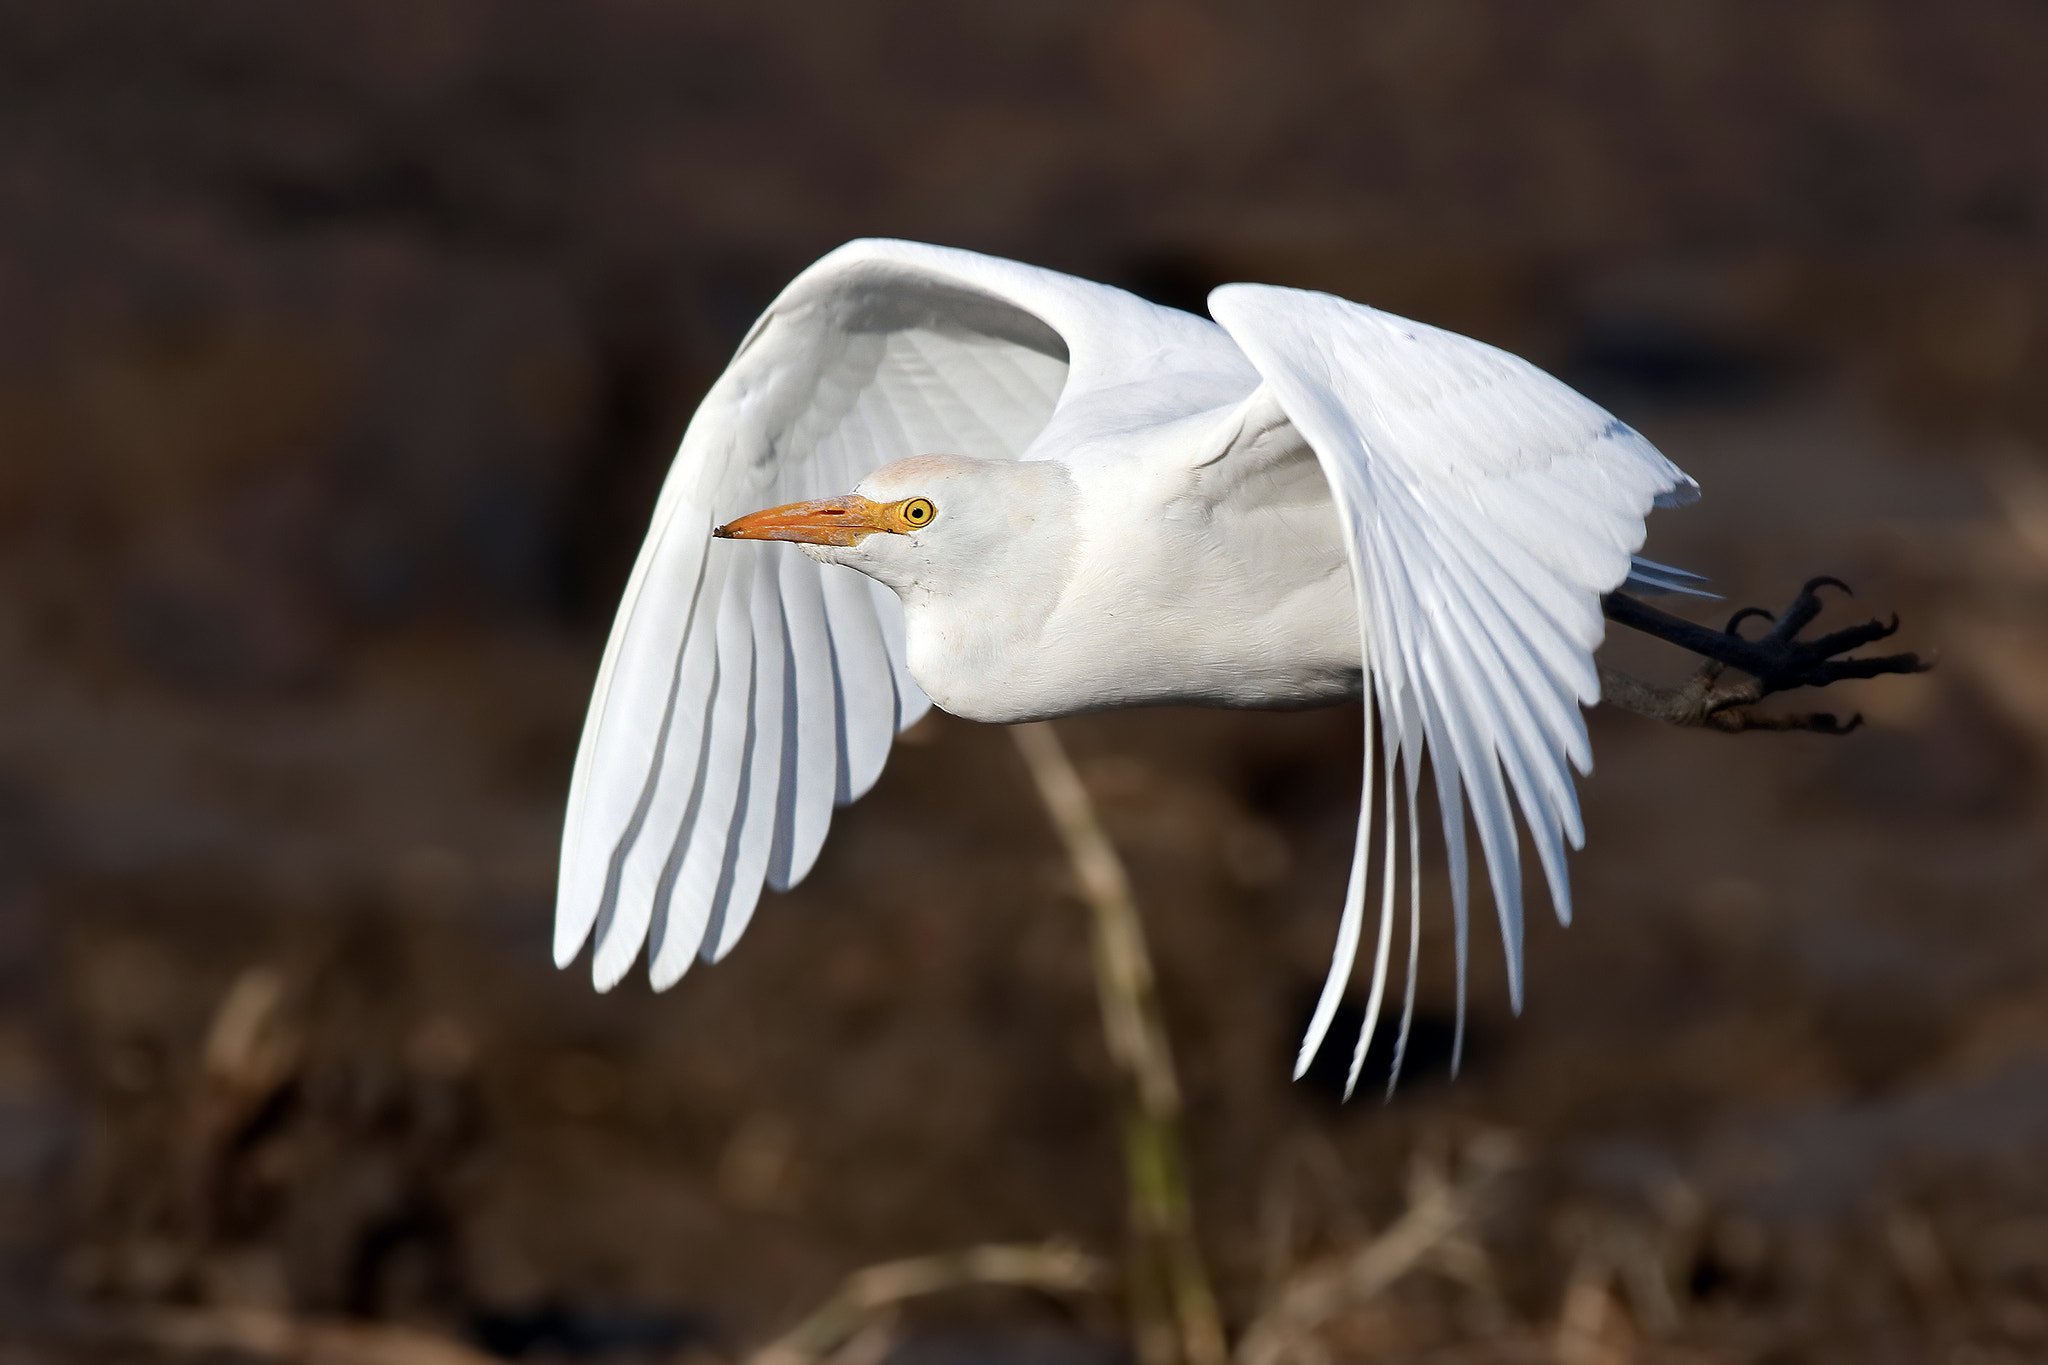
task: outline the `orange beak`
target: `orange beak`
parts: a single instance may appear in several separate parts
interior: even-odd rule
[[[890,507],[854,493],[840,497],[796,503],[759,511],[715,528],[713,534],[723,538],[777,540],[844,547],[853,545],[876,532],[902,532]]]

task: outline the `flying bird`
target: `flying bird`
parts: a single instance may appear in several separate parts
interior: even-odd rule
[[[1516,816],[1528,831],[1558,916],[1571,916],[1565,850],[1584,843],[1571,769],[1591,770],[1583,707],[1599,700],[1603,597],[1618,588],[1689,591],[1695,577],[1636,557],[1649,511],[1693,501],[1697,485],[1631,428],[1537,367],[1487,344],[1325,294],[1249,283],[1215,289],[1206,319],[1064,274],[961,250],[874,239],[843,245],[794,278],[751,329],[691,421],[661,492],[604,654],[574,768],[561,853],[554,954],[564,967],[592,940],[595,985],[609,989],[644,951],[657,989],[733,948],[766,888],[795,886],[817,859],[832,812],[875,783],[895,735],[935,705],[970,720],[1013,722],[1167,702],[1288,708],[1366,698],[1365,793],[1332,965],[1299,1057],[1305,1069],[1347,988],[1367,914],[1369,849],[1380,841],[1379,945],[1358,1065],[1384,993],[1396,882],[1405,844],[1412,1010],[1421,763],[1427,754],[1449,858],[1461,1018],[1468,951],[1467,809],[1482,850],[1519,1010],[1523,908]]]

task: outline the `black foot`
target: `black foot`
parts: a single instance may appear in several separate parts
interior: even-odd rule
[[[1601,599],[1608,618],[1675,644],[1708,660],[1697,674],[1681,689],[1658,689],[1602,668],[1603,700],[1671,723],[1737,732],[1750,729],[1803,730],[1825,734],[1846,734],[1862,723],[1860,714],[1844,722],[1828,712],[1775,717],[1756,715],[1748,708],[1772,693],[1804,687],[1822,687],[1841,680],[1925,671],[1933,665],[1912,653],[1856,659],[1838,657],[1893,634],[1899,626],[1896,614],[1888,621],[1873,620],[1805,641],[1799,636],[1821,611],[1818,589],[1831,586],[1849,592],[1846,585],[1830,576],[1808,580],[1793,603],[1780,617],[1754,606],[1737,612],[1721,632],[1695,625],[1618,592]],[[1753,641],[1740,634],[1738,627],[1753,615],[1774,622],[1767,633]],[[1747,681],[1724,685],[1720,680],[1728,667],[1748,675]]]

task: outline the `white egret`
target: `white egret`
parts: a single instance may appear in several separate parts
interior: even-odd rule
[[[1584,841],[1570,770],[1591,767],[1582,707],[1598,700],[1603,595],[1625,583],[1676,588],[1689,576],[1635,559],[1649,510],[1696,498],[1696,484],[1628,426],[1536,367],[1486,344],[1320,293],[1244,283],[1210,294],[1212,322],[1100,284],[965,251],[894,241],[855,241],[800,273],[753,327],[691,421],[662,491],[602,661],[572,780],[561,860],[554,954],[564,966],[594,937],[593,978],[608,989],[645,948],[657,988],[734,946],[766,885],[780,891],[802,880],[819,852],[831,812],[875,783],[894,734],[935,704],[969,719],[1006,722],[1173,701],[1270,708],[1367,697],[1366,790],[1332,967],[1300,1056],[1306,1066],[1346,989],[1364,923],[1374,828],[1385,851],[1367,1034],[1384,996],[1397,873],[1406,846],[1412,986],[1420,760],[1430,754],[1450,865],[1461,1018],[1467,948],[1466,809],[1479,832],[1518,1009],[1523,916],[1514,812],[1519,808],[1561,919],[1571,914],[1565,850]],[[1386,752],[1378,802],[1371,782],[1375,731]]]

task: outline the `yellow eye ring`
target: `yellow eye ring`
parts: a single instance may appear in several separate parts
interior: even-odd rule
[[[931,502],[922,498],[907,500],[900,508],[900,514],[904,522],[912,528],[920,528],[930,523],[935,516],[935,508]]]

